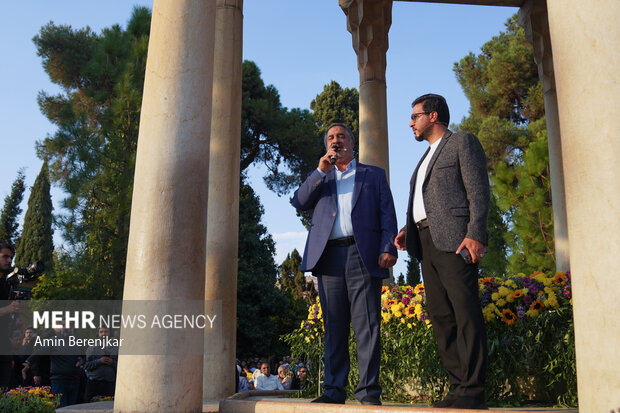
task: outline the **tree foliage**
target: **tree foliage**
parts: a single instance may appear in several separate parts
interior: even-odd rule
[[[14,246],[19,238],[18,226],[19,225],[17,220],[22,211],[20,206],[23,198],[25,187],[24,181],[25,179],[25,174],[23,169],[19,169],[17,176],[11,187],[11,193],[5,197],[4,204],[2,211],[0,214],[0,241],[4,241]]]
[[[555,268],[555,260],[553,242],[553,215],[551,205],[551,185],[549,173],[549,160],[547,135],[545,130],[538,135],[537,139],[528,146],[519,164],[512,168],[508,168],[505,164],[500,163],[493,178],[496,190],[499,196],[498,203],[503,210],[508,211],[513,218],[511,231],[506,234],[506,240],[513,252],[508,258],[511,271],[515,273],[529,273],[534,271],[553,272]]]
[[[242,180],[240,187],[239,222],[237,323],[237,354],[243,356],[258,354],[286,354],[286,348],[278,341],[279,336],[294,329],[299,319],[303,317],[303,313],[291,312],[291,302],[288,296],[276,287],[277,267],[274,260],[275,244],[261,220],[264,210],[252,188]],[[303,305],[301,311],[306,311]]]
[[[352,131],[355,136],[359,136],[359,92],[354,88],[342,88],[337,82],[332,80],[329,84],[325,85],[323,91],[310,103],[319,133],[321,137],[325,134],[327,127],[332,123],[337,122],[346,124]]]
[[[28,207],[25,215],[23,229],[21,236],[16,247],[16,254],[15,262],[17,266],[23,267],[36,261],[42,261],[48,274],[53,272],[53,220],[52,209],[53,209],[50,192],[50,186],[48,164],[44,162],[31,190],[28,202]]]
[[[44,68],[52,81],[62,87],[63,92],[54,96],[40,91],[38,102],[43,113],[57,128],[57,132],[36,144],[39,156],[51,161],[52,180],[68,194],[62,205],[69,212],[58,219],[68,242],[73,266],[68,276],[79,277],[89,295],[79,298],[121,298],[128,236],[136,146],[151,13],[146,8],[136,7],[125,30],[117,25],[102,30],[101,34],[95,34],[88,28],[74,30],[70,26],[47,24],[33,40],[42,59]]]
[[[282,290],[287,292],[294,300],[298,300],[304,302],[304,308],[315,302],[315,300],[318,294],[312,281],[306,281],[305,276],[301,269],[302,258],[296,248],[290,253],[287,256],[280,266],[280,279],[279,279]]]
[[[468,130],[478,136],[487,154],[493,194],[488,221],[490,237],[488,254],[481,264],[481,271],[487,275],[501,275],[507,272],[530,272],[534,270],[554,270],[547,259],[552,256],[553,230],[549,231],[549,224],[534,226],[530,225],[531,217],[538,215],[547,217],[552,216],[551,203],[542,201],[550,198],[550,188],[547,184],[547,177],[540,166],[540,161],[545,158],[541,152],[540,135],[546,132],[543,91],[534,59],[532,45],[526,40],[524,30],[518,25],[516,14],[507,21],[506,30],[483,45],[480,54],[469,54],[454,66],[457,78],[470,102],[470,114],[455,128]],[[537,261],[532,255],[542,254],[539,267],[524,266],[518,263]],[[536,193],[536,201],[525,200]],[[526,233],[523,228],[527,228],[532,232]],[[525,170],[532,174],[527,178]],[[531,184],[525,185],[526,179]]]
[[[320,156],[322,147],[318,138],[313,118],[309,111],[295,108],[290,110],[282,106],[277,89],[272,85],[265,86],[260,74],[260,70],[254,62],[244,60],[243,65],[242,92],[241,172],[254,163],[263,163],[268,171],[264,178],[267,187],[281,196],[301,184],[301,177],[306,175],[314,166]]]
[[[421,273],[419,263],[415,257],[409,256],[410,257],[406,260],[407,266],[406,281],[406,285],[412,286],[416,286],[422,282],[421,277]]]

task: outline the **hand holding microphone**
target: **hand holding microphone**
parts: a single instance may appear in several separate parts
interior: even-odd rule
[[[338,157],[335,155],[331,156],[330,157],[330,163],[333,165],[335,165],[337,161]],[[337,144],[333,144],[330,148],[336,152],[340,151],[339,150],[339,146]]]

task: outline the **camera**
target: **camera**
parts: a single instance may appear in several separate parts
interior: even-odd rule
[[[12,272],[6,275],[6,281],[10,287],[10,300],[26,300],[31,298],[32,294],[29,289],[21,289],[15,287],[19,284],[31,281],[41,275],[46,270],[42,261],[36,261],[25,267],[14,267]]]

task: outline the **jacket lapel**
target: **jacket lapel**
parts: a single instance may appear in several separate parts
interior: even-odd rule
[[[351,208],[354,208],[359,197],[363,184],[367,170],[366,166],[358,162],[356,163],[355,180],[353,194],[352,203]]]
[[[441,141],[438,146],[429,162],[426,172],[424,181],[426,181],[441,151],[446,144],[449,138],[452,134],[451,130],[447,130],[443,136],[442,135]]]

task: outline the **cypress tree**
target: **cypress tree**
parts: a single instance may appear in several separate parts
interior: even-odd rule
[[[4,206],[0,215],[0,240],[8,243],[14,245],[19,238],[19,233],[17,232],[18,224],[17,219],[22,211],[20,205],[22,201],[25,188],[24,182],[25,178],[24,169],[19,169],[16,180],[13,182],[10,195],[5,198]]]
[[[50,191],[49,171],[47,161],[44,161],[40,172],[36,179],[31,191],[28,202],[28,207],[25,216],[23,230],[20,239],[17,244],[16,251],[16,265],[21,266],[25,266],[37,260],[44,262],[46,273],[51,272],[53,267],[53,252],[52,205]]]

